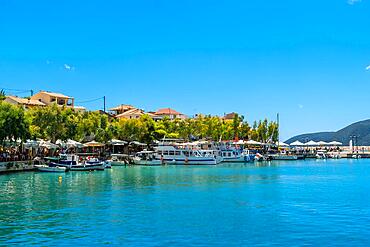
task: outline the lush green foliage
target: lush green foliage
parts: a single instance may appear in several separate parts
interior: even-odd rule
[[[15,141],[18,139],[24,140],[29,137],[30,121],[26,117],[23,108],[12,105],[5,102],[1,102],[0,105],[0,142],[3,144],[5,140]]]
[[[154,140],[159,140],[163,138],[181,138],[186,140],[207,139],[218,141],[221,140],[227,140],[242,139],[247,140],[251,139],[264,142],[276,142],[278,135],[278,125],[274,122],[268,122],[267,120],[255,122],[252,128],[242,117],[236,114],[233,120],[224,120],[215,116],[206,116],[200,115],[195,118],[191,118],[183,120],[179,119],[171,120],[167,118],[156,122],[148,115],[144,115],[138,119],[109,119],[107,115],[99,112],[76,112],[69,108],[62,108],[55,105],[47,107],[29,109],[25,111],[21,108],[2,103],[0,110],[0,125],[5,127],[1,128],[0,141],[9,138],[19,138],[24,139],[28,137],[47,139],[51,141],[73,139],[79,141],[88,141],[93,140],[101,142],[106,142],[113,138],[130,141],[135,140],[149,144]]]

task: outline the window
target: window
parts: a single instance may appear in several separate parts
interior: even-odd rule
[[[168,151],[163,151],[163,155],[168,155]]]
[[[169,151],[169,155],[174,155],[174,151]]]
[[[175,151],[175,155],[181,155],[181,152],[179,151]]]

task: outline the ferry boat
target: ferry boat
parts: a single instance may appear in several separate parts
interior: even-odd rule
[[[144,153],[142,152],[137,155],[134,160],[134,164],[157,165],[216,165],[222,162],[222,157],[219,155],[217,150],[205,150],[199,149],[179,148],[175,146],[170,145],[168,146],[160,146],[156,147],[155,152],[150,153],[150,159],[141,157]],[[145,157],[149,157],[147,154]]]
[[[255,154],[251,154],[249,150],[245,150],[237,149],[231,148],[233,149],[224,149],[220,151],[220,154],[222,158],[223,162],[244,162],[242,163],[253,162],[255,159]]]

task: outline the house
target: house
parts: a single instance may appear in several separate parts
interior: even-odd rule
[[[22,98],[15,96],[6,96],[5,100],[3,101],[14,105],[20,105],[24,107],[26,109],[34,107],[41,107],[46,106],[44,103],[37,100],[28,99],[26,98]]]
[[[145,114],[143,110],[135,108],[133,109],[131,109],[124,112],[120,114],[115,116],[116,118],[121,119],[123,118],[128,119],[137,119],[141,117],[141,116]]]
[[[166,117],[167,117],[171,120],[173,120],[177,118],[181,119],[185,119],[187,118],[186,115],[185,115],[170,108],[162,108],[164,109],[160,109],[155,112],[154,115],[156,115],[157,118],[162,119]]]
[[[226,120],[233,120],[237,114],[238,113],[233,112],[231,113],[225,114],[223,118],[221,119]]]
[[[79,111],[83,111],[86,109],[83,107],[74,105],[74,98],[58,93],[51,92],[45,91],[41,91],[36,94],[32,96],[31,95],[31,100],[33,100],[41,102],[45,104],[46,105],[50,105],[55,104],[58,106],[62,106],[74,108],[74,109]]]
[[[113,112],[114,115],[119,115],[127,111],[132,109],[136,109],[136,108],[130,105],[126,105],[122,104],[122,105],[117,106],[113,108],[110,108],[109,111]]]

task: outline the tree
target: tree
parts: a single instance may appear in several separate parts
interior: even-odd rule
[[[20,107],[9,104],[5,102],[0,102],[0,141],[3,145],[6,139],[13,141],[20,139],[24,142],[30,136],[29,127],[29,122],[24,113],[24,109]]]

